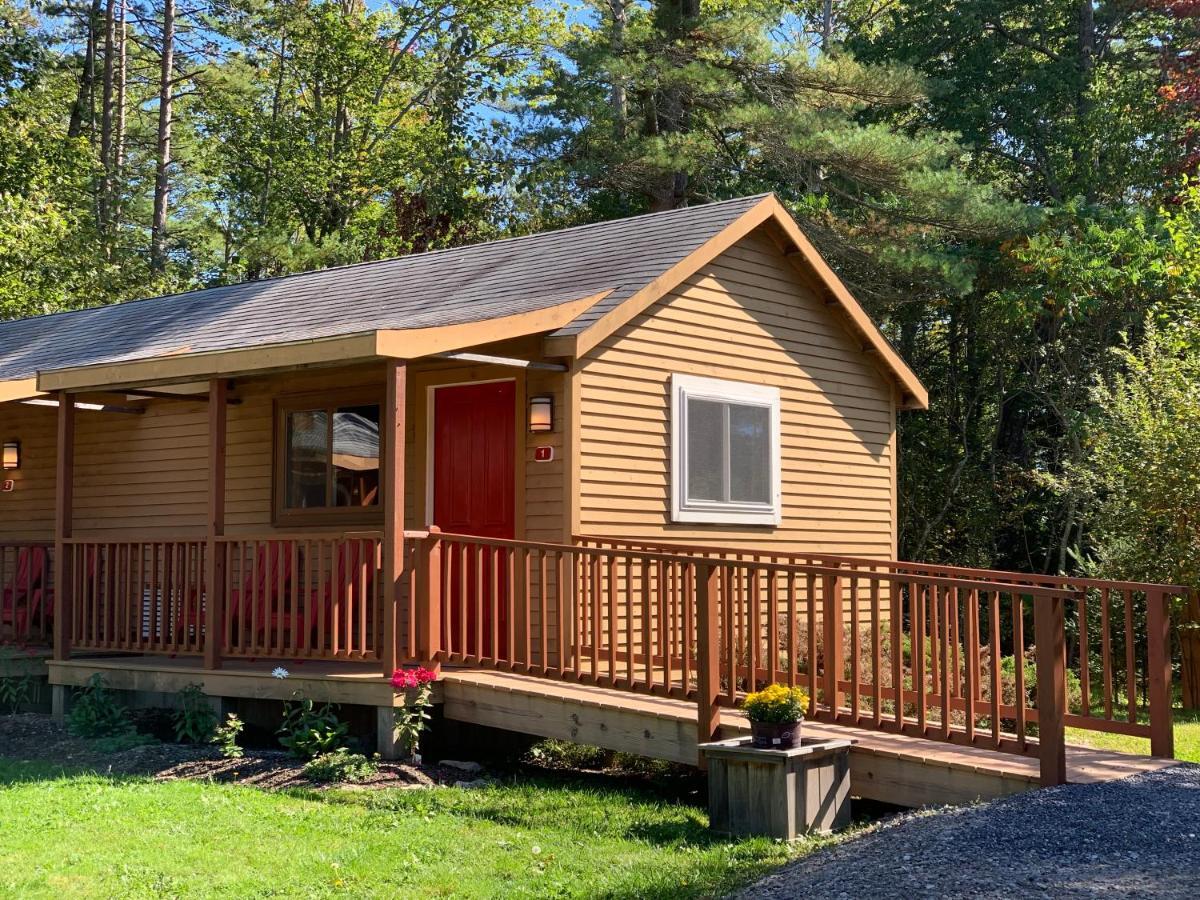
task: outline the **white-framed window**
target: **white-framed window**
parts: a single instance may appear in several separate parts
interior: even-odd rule
[[[675,522],[779,525],[781,513],[780,462],[780,393],[775,387],[675,374],[671,377],[672,453],[672,517]]]

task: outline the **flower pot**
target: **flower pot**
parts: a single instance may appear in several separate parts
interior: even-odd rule
[[[751,721],[752,747],[766,749],[791,749],[801,746],[801,721],[785,723],[768,723]]]

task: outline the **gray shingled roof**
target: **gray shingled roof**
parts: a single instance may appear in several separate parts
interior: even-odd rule
[[[32,377],[39,371],[181,353],[240,349],[387,329],[409,329],[474,322],[541,309],[611,290],[605,309],[633,293],[692,252],[761,200],[758,196],[451,249],[46,316],[0,323],[0,381]],[[595,307],[578,318],[581,324],[595,320]]]

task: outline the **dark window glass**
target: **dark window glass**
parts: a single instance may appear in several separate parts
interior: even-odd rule
[[[725,499],[724,482],[724,404],[707,400],[689,399],[687,415],[687,487],[689,499],[698,500],[720,501]]]
[[[341,507],[375,506],[379,501],[380,471],[379,446],[380,422],[380,408],[376,405],[340,408],[334,413],[332,465],[334,476],[334,505]]]
[[[287,474],[287,507],[296,509],[319,508],[326,506],[328,467],[328,414],[321,409],[290,412],[287,417]]]
[[[771,412],[768,407],[688,397],[686,421],[686,451],[687,501],[768,504],[772,502]]]
[[[731,405],[729,409],[730,501],[767,504],[771,502],[770,409],[759,406]]]
[[[284,495],[286,509],[309,509],[363,507],[378,506],[380,498],[380,406],[376,404],[292,411],[285,415],[285,474]]]

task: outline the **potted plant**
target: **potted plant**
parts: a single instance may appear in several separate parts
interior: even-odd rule
[[[744,699],[743,708],[751,723],[752,747],[768,749],[790,749],[800,746],[801,723],[809,702],[808,693],[801,687],[790,688],[777,684],[773,684],[760,691],[751,693]]]

